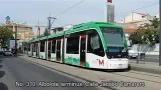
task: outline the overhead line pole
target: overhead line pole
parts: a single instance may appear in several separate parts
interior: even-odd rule
[[[159,10],[160,20],[160,29],[159,42],[160,40],[159,49],[159,66],[161,66],[161,0],[159,0],[159,8],[160,6]]]
[[[37,37],[40,37],[40,31],[39,28],[40,30],[39,23],[39,19],[38,21],[38,28],[37,33]]]
[[[48,29],[51,34],[51,27],[55,19],[57,19],[57,18],[49,16],[47,19],[48,19]],[[51,22],[52,20],[53,18],[53,22]]]
[[[51,31],[52,22],[51,22],[53,18],[55,20],[57,18],[53,17],[50,16],[50,14],[48,18],[47,16],[48,22],[48,30],[50,35]],[[46,59],[48,59],[48,57],[47,47],[48,43],[48,37],[47,35],[46,48]]]
[[[15,30],[15,56],[17,56],[17,25],[16,23]]]
[[[48,17],[48,28],[50,34],[51,32],[51,17]]]

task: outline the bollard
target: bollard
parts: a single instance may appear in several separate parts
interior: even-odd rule
[[[145,61],[145,53],[141,53],[141,59],[139,60]]]
[[[136,63],[139,64],[140,56],[140,54],[138,52],[137,61]]]

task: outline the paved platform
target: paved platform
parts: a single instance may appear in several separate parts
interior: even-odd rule
[[[123,72],[111,72],[96,70],[86,69],[79,67],[72,66],[64,64],[61,64],[45,60],[42,60],[25,56],[21,55],[23,56],[17,56],[23,60],[31,62],[38,65],[47,67],[63,73],[79,78],[90,82],[97,82],[101,83],[103,81],[110,82],[108,81],[113,81],[120,82],[118,81],[129,82],[143,82],[147,85],[143,87],[111,87],[107,87],[108,89],[117,90],[137,90],[157,90],[159,87],[159,90],[161,89],[160,87],[161,81],[160,82],[161,76],[161,75],[149,73],[133,71],[134,70]],[[132,65],[134,65],[133,63]],[[133,66],[132,68],[134,68]]]
[[[143,61],[139,61],[139,64],[136,63],[136,60],[129,60],[130,68],[130,70],[140,71],[141,72],[145,72],[157,74],[161,75],[161,66],[159,66],[159,63],[155,62],[149,62]],[[20,54],[17,56],[23,56],[27,57],[27,55],[25,54]]]
[[[139,64],[135,63],[137,62],[133,60],[129,60],[130,66],[131,66],[131,70],[135,70],[138,71],[151,73],[160,74],[161,76],[161,66],[159,66],[159,64],[155,62],[149,62],[139,61]]]

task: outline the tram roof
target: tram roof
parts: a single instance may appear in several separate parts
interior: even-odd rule
[[[27,42],[30,43],[34,41],[34,38],[32,38],[32,39]]]
[[[86,22],[88,23],[84,23],[76,25],[71,28],[70,28],[66,31],[64,32],[68,34],[69,33],[71,33],[79,31],[86,30],[90,28],[94,28],[103,27],[110,27],[123,28],[121,26],[114,23],[104,22]]]
[[[56,34],[52,34],[47,37],[49,38],[58,37],[64,35],[64,31],[60,31],[62,32],[57,32]]]
[[[86,22],[88,23],[83,23],[73,26],[74,27],[67,29],[69,30],[58,32],[55,34],[50,34],[52,35],[42,37],[29,40],[29,43],[34,42],[41,40],[46,40],[44,39],[51,38],[61,36],[65,33],[67,34],[80,31],[85,30],[89,29],[87,28],[91,28],[106,27],[112,27],[121,28],[123,27],[114,23],[102,22]]]

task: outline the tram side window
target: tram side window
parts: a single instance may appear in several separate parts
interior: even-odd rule
[[[79,54],[79,35],[78,37],[68,38],[67,41],[67,48],[66,53],[71,54]]]
[[[34,53],[35,48],[34,47],[34,43],[32,46],[32,50]]]
[[[92,49],[94,49],[95,50],[100,48],[99,39],[98,35],[95,35],[90,38],[90,42]]]
[[[32,44],[32,52],[34,52],[34,44]]]
[[[53,40],[52,43],[52,53],[55,53],[55,49],[56,45],[55,47],[56,43],[56,40]]]
[[[40,45],[40,52],[44,52],[45,46],[45,41],[42,41]]]
[[[88,34],[88,44],[87,49],[88,47],[87,51],[88,53],[92,53],[96,55],[102,56],[103,57],[105,55],[102,43],[98,33],[97,32],[93,30],[92,33]]]
[[[57,47],[56,45],[58,51],[59,49],[60,51],[61,46],[61,42],[58,42],[57,40]]]
[[[36,52],[36,44],[34,44],[34,52]]]
[[[35,52],[36,52],[38,48],[37,43],[35,45]]]
[[[28,51],[30,51],[30,47],[31,47],[29,43],[28,45]]]

